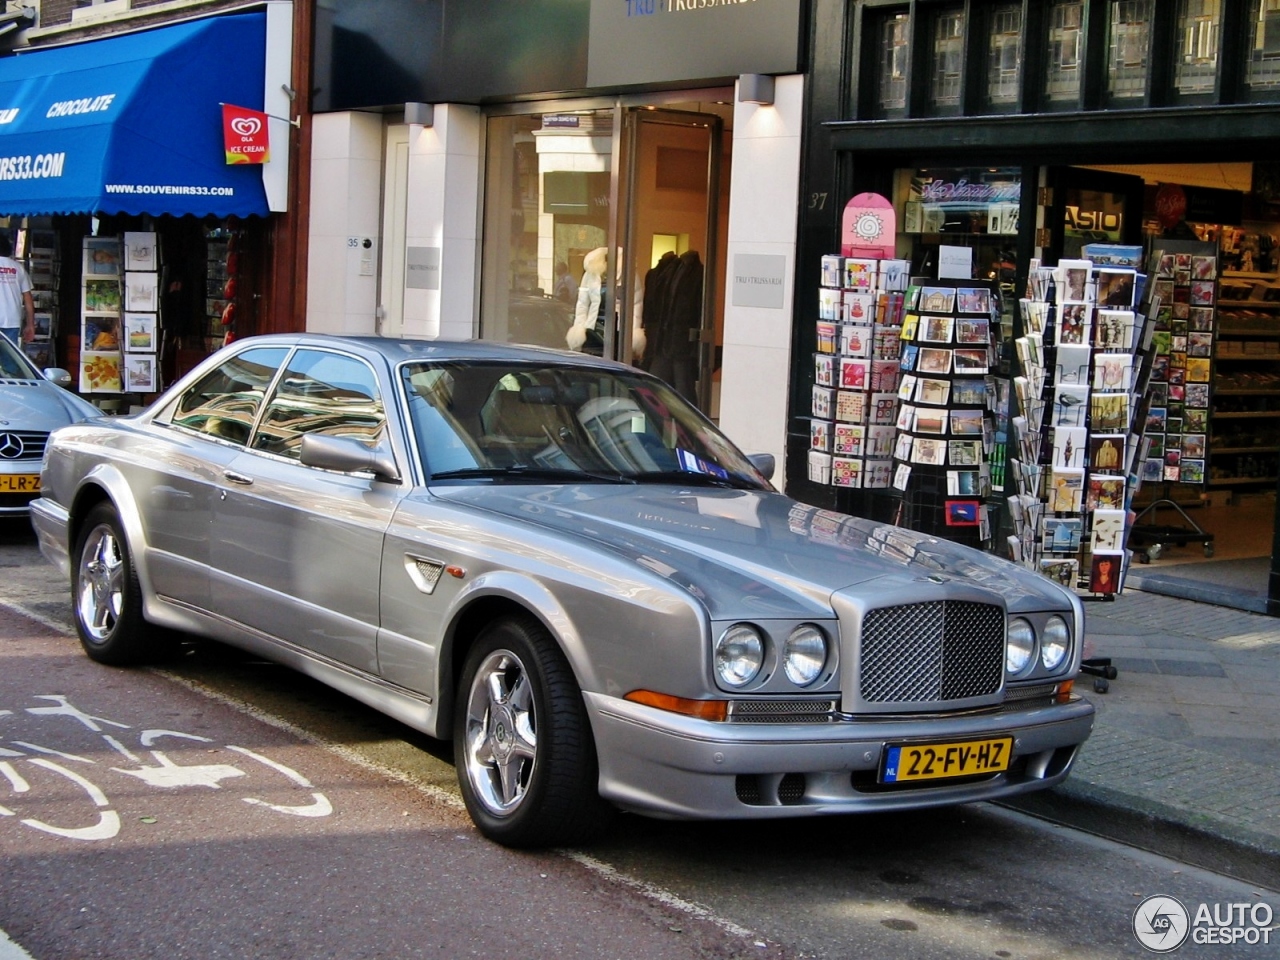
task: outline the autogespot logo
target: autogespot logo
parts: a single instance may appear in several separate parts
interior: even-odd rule
[[[1187,939],[1190,926],[1190,917],[1184,905],[1175,898],[1161,895],[1145,898],[1134,912],[1132,923],[1133,931],[1140,944],[1146,949],[1156,953],[1167,953],[1178,949]]]

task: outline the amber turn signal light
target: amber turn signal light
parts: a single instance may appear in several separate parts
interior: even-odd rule
[[[635,690],[626,694],[624,699],[683,715],[705,720],[718,721],[726,720],[728,709],[728,702],[719,700],[699,700],[682,698],[646,690]]]
[[[1074,680],[1068,680],[1059,684],[1057,689],[1056,698],[1057,703],[1066,703],[1070,701]]]

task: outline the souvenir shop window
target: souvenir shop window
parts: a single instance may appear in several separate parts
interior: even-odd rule
[[[933,24],[933,44],[930,87],[930,105],[936,109],[959,108],[961,99],[964,62],[965,14],[963,7],[937,12]]]

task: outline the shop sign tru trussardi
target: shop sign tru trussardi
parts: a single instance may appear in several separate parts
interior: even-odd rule
[[[591,0],[588,64],[588,87],[705,80],[734,77],[743,73],[787,74],[799,70],[801,0]]]

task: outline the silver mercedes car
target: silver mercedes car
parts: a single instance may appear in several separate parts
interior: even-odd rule
[[[577,354],[504,345],[289,335],[245,339],[214,355],[140,414],[62,428],[50,440],[33,520],[43,552],[69,574],[75,622],[86,653],[102,663],[129,664],[160,656],[173,628],[223,641],[305,672],[435,738],[452,738],[462,797],[481,832],[513,847],[573,843],[598,835],[616,808],[669,818],[766,818],[927,807],[1004,797],[1052,786],[1065,778],[1092,725],[1093,707],[1073,693],[1085,620],[1079,598],[1041,577],[970,548],[798,503],[771,488],[772,458],[745,456],[669,386],[630,367]]]
[[[7,338],[0,336],[0,516],[26,517],[30,500],[38,496],[41,465],[46,442],[51,431],[63,425],[103,415],[101,411],[64,387],[72,383],[68,371],[55,368],[41,371]]]

